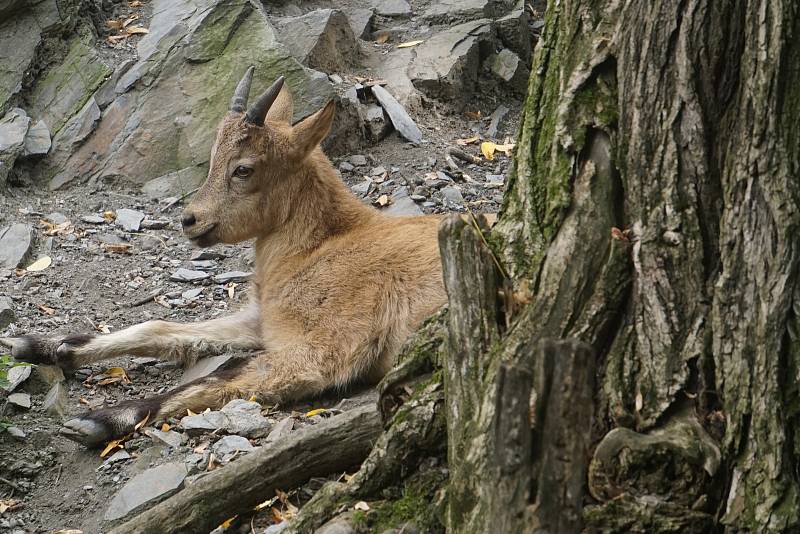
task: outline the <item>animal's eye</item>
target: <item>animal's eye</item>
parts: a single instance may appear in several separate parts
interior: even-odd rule
[[[252,173],[253,169],[248,167],[242,166],[237,166],[233,173],[235,177],[241,178],[245,178],[249,177]]]

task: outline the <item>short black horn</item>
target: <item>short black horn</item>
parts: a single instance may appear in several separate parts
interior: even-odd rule
[[[254,71],[254,67],[250,66],[238,84],[230,103],[230,111],[235,112],[245,112],[250,88]]]
[[[275,101],[284,83],[284,77],[282,75],[262,94],[258,98],[248,110],[246,116],[246,121],[258,125],[263,125],[266,116],[270,108]]]

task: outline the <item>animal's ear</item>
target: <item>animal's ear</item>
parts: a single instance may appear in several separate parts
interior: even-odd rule
[[[295,146],[304,157],[320,144],[330,131],[335,114],[335,105],[334,101],[329,101],[324,108],[304,119],[294,127],[292,136]]]
[[[275,101],[270,108],[266,116],[266,121],[271,121],[291,123],[293,112],[293,97],[287,83],[284,83]]]

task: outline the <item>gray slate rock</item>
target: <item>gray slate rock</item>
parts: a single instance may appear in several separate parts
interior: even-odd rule
[[[291,417],[286,417],[280,421],[275,425],[267,436],[267,441],[275,441],[280,439],[290,434],[293,429],[294,425],[294,419]]]
[[[194,365],[184,370],[183,374],[178,384],[178,385],[182,385],[192,381],[206,376],[219,368],[231,360],[232,356],[231,354],[223,354],[217,356],[209,357],[201,359]]]
[[[531,61],[532,48],[531,44],[532,40],[530,30],[530,16],[525,9],[518,9],[495,21],[495,26],[497,35],[505,46],[516,53],[522,60],[525,65],[530,65]]]
[[[85,215],[80,217],[80,221],[90,224],[95,224],[97,225],[106,223],[106,221],[103,217],[95,215]]]
[[[384,109],[380,106],[375,104],[370,104],[367,108],[365,114],[365,124],[367,128],[367,133],[371,141],[377,143],[386,137],[391,132],[391,122],[389,121]]]
[[[126,450],[122,449],[123,450],[119,450],[113,454],[104,461],[103,465],[108,465],[129,459],[132,457]]]
[[[359,51],[357,42],[349,21],[343,12],[335,9],[318,9],[302,16],[285,19],[275,19],[274,24],[279,38],[295,58],[305,65],[329,73],[339,72],[352,64]]]
[[[24,141],[23,149],[21,155],[23,156],[44,155],[48,153],[51,147],[51,139],[50,132],[44,120],[40,120],[29,128]]]
[[[190,270],[184,268],[180,268],[170,275],[170,280],[182,282],[192,282],[205,280],[211,277],[211,273],[203,271]]]
[[[228,417],[228,423],[225,429],[230,433],[250,437],[261,437],[267,434],[270,429],[271,424],[266,418],[261,415],[261,407],[258,403],[241,399],[235,399],[226,404],[221,411]]]
[[[145,216],[145,214],[139,211],[124,208],[117,210],[116,215],[115,224],[122,227],[125,231],[139,231],[142,222]]]
[[[423,18],[428,21],[440,23],[446,23],[457,21],[472,20],[483,17],[494,18],[505,14],[508,10],[512,8],[516,0],[438,0],[430,3],[423,13]]]
[[[62,224],[68,221],[68,218],[63,214],[59,212],[51,212],[45,216],[45,219],[53,224]]]
[[[25,432],[21,429],[15,426],[11,426],[6,428],[6,432],[10,435],[16,439],[21,440],[25,440],[26,436]]]
[[[111,521],[122,518],[144,506],[165,498],[179,489],[187,475],[187,470],[183,463],[174,462],[157,466],[137,475],[127,482],[119,492],[115,495],[104,516],[105,521]]]
[[[4,329],[10,324],[16,320],[16,316],[14,311],[12,299],[4,296],[0,296],[0,330]]]
[[[25,393],[13,393],[8,396],[7,401],[12,404],[21,408],[29,409],[31,406],[31,398],[29,394]]]
[[[365,156],[363,155],[358,154],[350,156],[349,160],[352,165],[358,167],[367,165],[367,160]]]
[[[384,213],[391,216],[413,216],[422,215],[423,212],[414,200],[410,198],[406,187],[400,187],[392,196],[392,203],[383,210]]]
[[[180,422],[180,426],[185,430],[191,434],[202,433],[208,431],[212,431],[227,428],[228,423],[228,419],[227,415],[219,411],[211,411],[195,415],[183,417]]]
[[[214,282],[222,284],[230,282],[242,282],[248,280],[252,277],[252,272],[233,271],[229,272],[222,273],[213,277]]]
[[[383,17],[400,18],[410,17],[412,13],[411,6],[407,0],[377,0],[372,4],[374,5],[375,13]]]
[[[528,68],[516,54],[508,49],[503,49],[492,59],[491,68],[492,73],[516,91],[523,94],[526,92],[530,72]]]
[[[183,444],[185,440],[185,436],[172,430],[167,431],[163,431],[156,429],[151,430],[147,430],[145,434],[156,440],[164,443],[173,448],[176,448]]]
[[[7,113],[0,121],[0,187],[4,184],[18,156],[20,156],[23,150],[25,137],[29,128],[30,120],[25,111],[19,108],[14,108]]]
[[[18,365],[20,366],[15,366],[8,370],[6,379],[8,383],[4,389],[8,392],[12,392],[22,383],[30,377],[33,368],[29,365]]]
[[[341,518],[334,518],[314,531],[314,534],[353,534],[354,531],[351,525],[345,520]]]
[[[464,207],[464,199],[462,195],[460,190],[455,186],[450,185],[442,188],[441,191],[442,194],[449,204],[455,207]]]
[[[142,186],[142,190],[149,198],[160,200],[171,196],[180,197],[188,193],[201,185],[206,177],[206,174],[201,167],[191,166],[150,180]]]
[[[217,441],[212,447],[213,453],[219,457],[224,457],[232,454],[238,451],[243,452],[247,452],[254,449],[253,445],[244,437],[236,435],[228,435]]]
[[[63,417],[66,414],[68,402],[68,397],[67,390],[63,382],[55,382],[46,395],[42,404],[42,408],[45,412],[59,417]]]
[[[469,99],[474,92],[479,67],[482,59],[481,54],[481,43],[491,43],[493,39],[492,22],[486,18],[460,24],[433,35],[415,49],[415,54],[408,67],[407,72],[415,87],[432,97],[465,102]]]
[[[422,133],[401,104],[385,89],[378,85],[373,85],[372,90],[373,94],[389,116],[395,129],[399,132],[401,136],[413,143],[418,143],[422,141]]]

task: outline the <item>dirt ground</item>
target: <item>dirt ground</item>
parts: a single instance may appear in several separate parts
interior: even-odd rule
[[[145,197],[136,184],[108,183],[95,186],[78,186],[52,193],[39,183],[12,189],[0,199],[0,227],[22,221],[39,227],[33,257],[50,256],[53,264],[41,272],[0,272],[0,294],[13,298],[16,320],[0,336],[13,336],[27,333],[66,334],[88,331],[114,331],[149,319],[200,321],[229,313],[248,302],[249,283],[219,284],[209,279],[194,283],[169,281],[170,274],[180,267],[192,268],[190,260],[197,251],[181,235],[179,219],[183,203],[168,207]],[[89,533],[103,532],[103,514],[114,495],[129,478],[157,464],[199,456],[192,450],[211,438],[207,435],[193,438],[175,449],[141,434],[124,444],[131,458],[108,465],[97,450],[87,450],[57,434],[62,417],[42,410],[49,386],[35,370],[32,377],[15,389],[32,395],[31,409],[19,408],[2,400],[6,393],[0,393],[0,419],[24,431],[25,438],[15,438],[7,432],[0,433],[0,503],[13,501],[17,504],[0,516],[0,532],[26,533],[76,529]],[[478,95],[473,102],[453,104],[434,102],[413,116],[428,141],[418,146],[407,144],[394,133],[376,145],[358,152],[367,158],[367,164],[342,173],[347,184],[355,188],[377,167],[384,167],[388,174],[375,182],[363,201],[375,204],[384,193],[390,195],[401,185],[410,191],[435,179],[445,168],[444,149],[485,129],[488,118],[500,103],[511,109],[501,131],[513,138],[521,104],[517,97],[495,93]],[[174,387],[183,371],[170,363],[123,358],[86,367],[66,379],[67,392],[64,418],[126,399],[142,398]],[[426,212],[458,211],[497,212],[503,189],[439,175],[439,180],[451,181],[463,193],[464,205],[434,202],[419,205]],[[295,406],[265,407],[263,413],[274,423],[293,416],[295,429],[316,421],[303,415],[313,408],[343,408],[373,399],[373,392],[334,394]],[[81,221],[82,216],[99,216],[125,208],[139,210],[149,219],[166,221],[164,228],[126,232],[112,222],[94,224]],[[210,251],[221,254],[209,268],[213,274],[252,270],[251,243],[213,247]],[[464,173],[475,177],[482,174],[505,175],[510,159],[501,154],[493,161],[480,166],[463,164]],[[98,385],[95,378],[111,367],[122,367],[131,381]],[[296,505],[307,499],[320,482],[312,481],[289,498]],[[252,523],[258,532],[273,522],[268,508]],[[348,170],[352,154],[344,154],[333,159],[334,165]],[[230,531],[251,532],[249,519],[234,525]],[[365,51],[379,61],[381,46],[368,44]],[[158,291],[158,297],[139,305],[131,305]],[[70,221],[55,228],[39,221],[61,221]],[[189,299],[181,294],[194,288],[202,291]],[[477,144],[461,148],[478,156]],[[341,405],[343,397],[357,399]],[[199,471],[208,466],[200,461]]]

